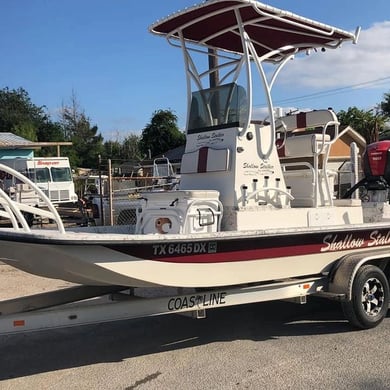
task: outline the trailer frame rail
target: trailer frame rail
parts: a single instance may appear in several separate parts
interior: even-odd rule
[[[35,297],[40,303],[40,307],[44,307],[45,297],[46,297],[50,307],[53,303],[51,292],[0,302],[0,312],[6,308],[9,314],[0,314],[0,335],[37,331],[117,321],[169,314],[189,314],[197,318],[204,318],[208,309],[212,309],[252,303],[276,300],[292,300],[299,303],[305,303],[307,295],[315,294],[324,289],[327,279],[322,277],[317,277],[287,280],[242,287],[230,287],[200,291],[179,289],[177,295],[158,296],[148,296],[148,294],[153,293],[153,289],[132,289],[120,292],[120,287],[114,286],[113,293],[96,296],[96,297],[46,308],[35,309]],[[60,295],[67,297],[67,289],[62,289]],[[27,308],[22,302],[27,299]],[[52,294],[59,294],[55,290]],[[23,311],[15,313],[19,309]],[[81,298],[79,293],[77,299]],[[139,291],[141,295],[136,295]]]

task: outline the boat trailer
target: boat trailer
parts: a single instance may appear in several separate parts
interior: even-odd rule
[[[109,322],[169,314],[183,314],[199,319],[206,317],[206,311],[210,309],[275,300],[290,300],[301,304],[306,303],[306,296],[320,293],[326,282],[326,277],[317,277],[282,281],[242,287],[228,287],[224,289],[216,289],[206,290],[162,288],[151,289],[143,288],[131,289],[121,286],[76,286],[63,289],[4,301],[0,301],[0,335],[11,334]],[[178,291],[178,295],[171,295],[173,291]]]
[[[378,325],[386,315],[389,304],[389,286],[388,277],[390,265],[386,250],[367,251],[364,255],[349,255],[339,260],[328,274],[274,281],[242,286],[230,286],[223,288],[204,289],[174,288],[167,287],[155,288],[131,288],[123,286],[77,286],[8,300],[0,301],[0,335],[12,334],[110,322],[170,314],[182,314],[199,319],[206,318],[206,310],[267,301],[285,300],[300,304],[305,304],[309,295],[340,301],[346,318],[355,328],[364,329],[372,328]]]

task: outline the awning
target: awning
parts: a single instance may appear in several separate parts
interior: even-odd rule
[[[268,60],[277,60],[280,55],[280,49],[286,47],[286,51],[289,51],[288,47],[294,47],[295,51],[303,51],[313,48],[338,46],[343,40],[351,40],[356,42],[358,33],[353,33],[345,31],[263,4],[253,0],[210,0],[176,13],[153,24],[150,28],[151,33],[163,35],[170,39],[178,39],[182,36],[185,41],[199,44],[215,49],[242,54],[243,50],[239,26],[242,26],[253,44],[257,55],[261,57],[276,50],[275,57],[271,56]]]

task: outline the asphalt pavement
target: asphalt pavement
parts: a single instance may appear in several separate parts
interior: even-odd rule
[[[305,305],[282,302],[270,302],[218,309],[209,311],[206,319],[198,320],[176,315],[171,315],[87,326],[0,337],[0,390],[49,389],[63,390],[74,389],[115,389],[121,390],[162,389],[317,389],[360,389],[381,390],[390,389],[390,311],[381,325],[374,329],[361,331],[353,330],[345,320],[337,303],[309,297],[309,302]]]

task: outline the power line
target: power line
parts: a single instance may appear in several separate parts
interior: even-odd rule
[[[313,98],[324,97],[330,96],[342,93],[350,92],[350,90],[358,89],[370,86],[385,84],[390,81],[390,76],[386,77],[380,78],[373,80],[354,84],[347,86],[309,94],[303,95],[296,97],[289,98],[277,100],[274,103],[279,105],[288,103],[313,99]],[[255,107],[260,107],[265,106],[265,102],[264,104],[255,105]]]

